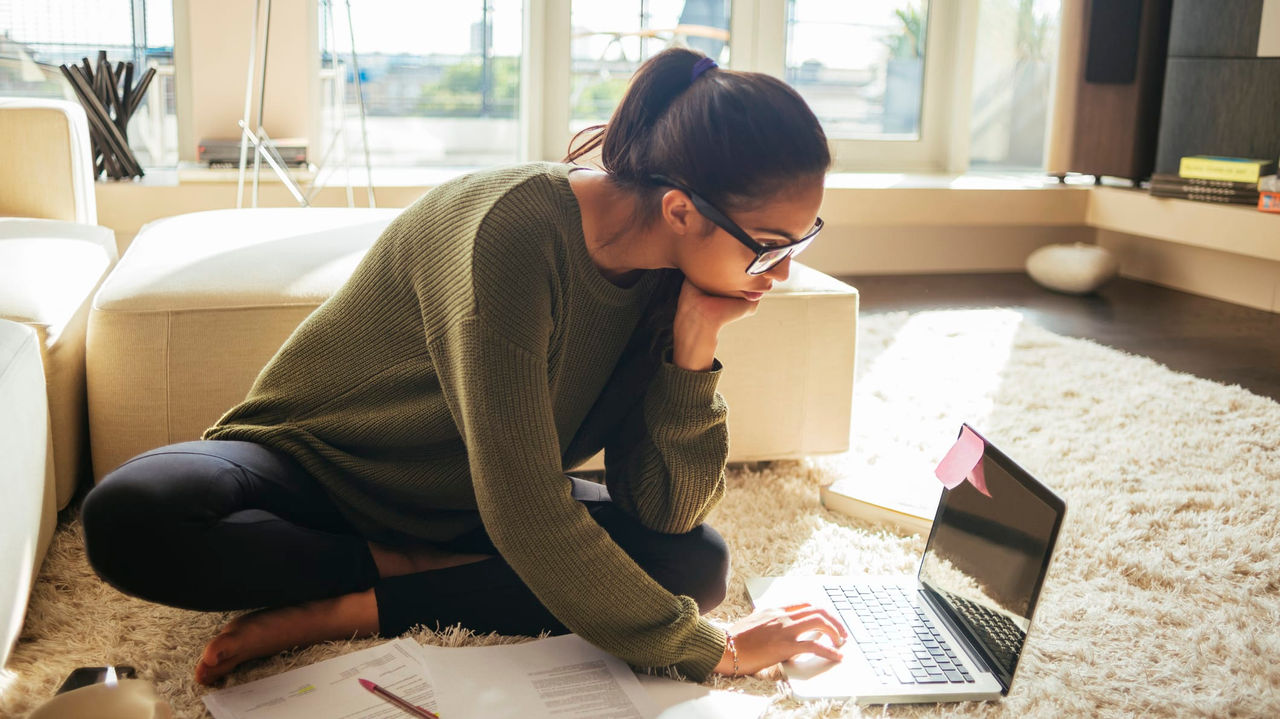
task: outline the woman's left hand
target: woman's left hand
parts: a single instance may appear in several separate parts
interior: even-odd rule
[[[685,279],[678,298],[673,330],[673,363],[683,368],[695,371],[706,371],[712,368],[720,330],[730,323],[755,313],[759,303],[742,298],[725,297],[709,294]]]

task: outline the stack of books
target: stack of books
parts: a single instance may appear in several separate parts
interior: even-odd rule
[[[1259,183],[1265,176],[1276,172],[1277,162],[1271,160],[1210,156],[1186,156],[1181,159],[1178,175],[1156,173],[1151,176],[1150,195],[1158,197],[1167,197],[1209,202],[1258,206],[1262,205]]]

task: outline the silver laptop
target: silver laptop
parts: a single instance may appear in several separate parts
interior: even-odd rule
[[[989,497],[967,481],[942,493],[918,572],[915,577],[796,577],[747,579],[747,589],[756,608],[779,606],[805,601],[833,611],[848,627],[850,639],[841,649],[845,660],[835,663],[808,653],[782,665],[797,699],[846,698],[864,704],[938,702],[1000,699],[1009,693],[1065,513],[1065,502],[983,438],[982,470]]]

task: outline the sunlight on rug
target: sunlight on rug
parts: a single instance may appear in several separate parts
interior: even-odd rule
[[[1009,698],[999,702],[933,706],[858,707],[837,702],[797,703],[774,678],[714,679],[716,687],[770,697],[769,717],[908,716],[1111,717],[1280,716],[1280,507],[1280,403],[1170,370],[1147,359],[1043,331],[1012,310],[970,310],[861,317],[850,451],[842,455],[731,468],[727,496],[709,520],[731,543],[734,564],[729,599],[710,616],[726,623],[750,612],[742,582],[752,575],[912,573],[924,541],[825,511],[818,503],[818,486],[846,476],[869,476],[887,482],[930,471],[966,420],[1067,500],[1068,516],[1029,641]],[[84,562],[77,522],[63,521],[33,594],[24,632],[9,665],[13,678],[0,696],[0,716],[21,716],[52,695],[61,679],[76,665],[130,663],[169,700],[179,717],[206,717],[191,671],[204,644],[231,615],[179,611],[127,598],[98,581]],[[366,640],[326,644],[257,662],[234,675],[236,684],[374,644]],[[420,642],[450,646],[524,641],[456,630],[412,634]]]

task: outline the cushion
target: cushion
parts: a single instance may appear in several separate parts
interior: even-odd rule
[[[1035,250],[1027,259],[1026,268],[1030,276],[1041,285],[1056,291],[1073,294],[1084,294],[1095,291],[1116,275],[1118,267],[1116,260],[1108,250],[1096,245],[1081,243],[1048,245]]]

